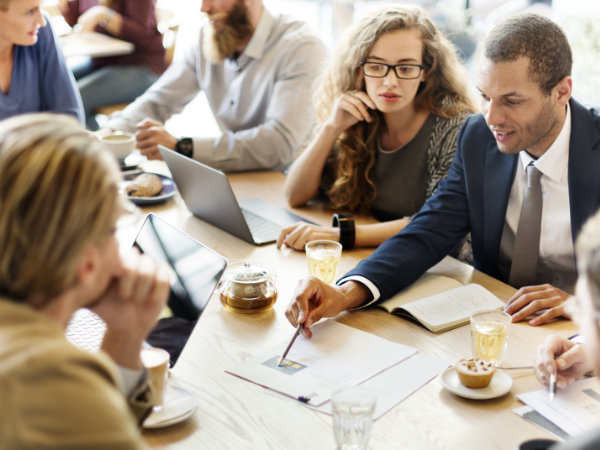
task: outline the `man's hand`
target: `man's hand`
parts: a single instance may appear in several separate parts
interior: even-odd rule
[[[316,240],[329,240],[339,242],[340,238],[340,229],[332,227],[331,228],[312,225],[305,222],[299,222],[295,224],[282,229],[277,240],[277,248],[280,249],[282,245],[285,245],[296,250],[304,251],[306,242]]]
[[[145,156],[149,159],[162,159],[157,145],[162,145],[174,151],[178,140],[166,131],[163,124],[150,118],[147,118],[137,124],[138,130],[136,134],[136,138],[137,142],[136,147],[140,150],[141,154]]]
[[[122,272],[119,278],[114,279],[107,292],[90,308],[106,322],[107,329],[102,344],[102,349],[112,357],[118,365],[135,369],[142,368],[139,354],[142,342],[154,326],[159,315],[168,297],[170,289],[169,272],[167,266],[156,264],[151,258],[132,249],[122,260]]]
[[[550,377],[552,373],[557,373],[557,387],[564,388],[578,380],[587,372],[591,369],[591,365],[587,363],[584,349],[581,345],[557,336],[551,335],[546,338],[545,342],[538,347],[534,365],[534,372],[539,381],[547,388],[550,382]]]
[[[549,310],[528,322],[532,326],[536,326],[541,325],[557,317],[562,316],[572,318],[565,312],[564,305],[571,295],[563,291],[548,284],[536,286],[524,287],[518,290],[516,294],[505,304],[504,311],[512,316],[512,322],[518,322],[533,314],[538,311],[547,309]]]
[[[314,277],[309,277],[300,281],[286,310],[286,317],[295,328],[301,323],[305,324],[302,334],[308,339],[312,338],[311,326],[324,317],[334,317],[346,309],[354,308],[362,305],[372,296],[367,287],[360,283],[353,281],[347,282],[340,286],[331,286]]]

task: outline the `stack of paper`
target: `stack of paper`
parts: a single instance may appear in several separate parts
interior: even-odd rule
[[[374,413],[374,420],[378,419],[390,410],[447,369],[451,365],[445,360],[424,355],[417,354],[359,385],[372,391],[376,397],[376,405]],[[331,402],[327,402],[317,407],[306,404],[303,404],[309,408],[332,416]],[[267,394],[291,400],[296,400],[268,389]]]
[[[382,415],[443,371],[450,365],[447,361],[416,354],[416,349],[392,342],[333,321],[327,321],[312,329],[313,337],[309,340],[299,336],[281,367],[277,367],[277,362],[289,342],[284,342],[226,371],[271,389],[290,398],[301,401],[308,406],[325,413],[331,414],[330,399],[334,389],[344,386],[352,386],[360,384],[373,390],[377,397],[376,418]]]
[[[600,427],[600,383],[597,378],[589,378],[574,383],[565,389],[559,390],[553,402],[549,400],[548,390],[544,389],[525,394],[517,395],[518,399],[534,410],[565,433],[572,436],[591,429]],[[514,411],[523,416],[519,410]],[[552,433],[561,437],[560,433]]]

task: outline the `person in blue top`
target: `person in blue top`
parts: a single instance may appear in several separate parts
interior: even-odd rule
[[[41,10],[42,0],[0,0],[0,120],[17,115],[42,111],[68,114],[76,117],[81,123],[85,122],[81,99],[73,77],[65,62],[59,43]]]

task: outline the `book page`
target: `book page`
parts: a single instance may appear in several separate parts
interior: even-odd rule
[[[468,319],[473,312],[481,310],[495,310],[503,307],[504,303],[482,286],[475,284],[469,284],[452,290],[413,302],[402,307],[407,311],[420,320],[427,323],[432,327],[436,327],[464,319]]]
[[[341,386],[352,386],[361,383],[388,368],[416,354],[416,349],[388,341],[371,334],[329,320],[311,329],[313,333],[312,339],[305,339],[301,334],[296,340],[282,365],[278,368],[277,363],[289,343],[289,339],[231,368],[227,372],[298,399],[302,397],[309,404],[318,406],[329,400],[334,389]],[[290,326],[290,338],[295,330]]]
[[[386,309],[389,313],[393,313],[394,309],[417,300],[445,292],[463,286],[459,281],[447,277],[426,273],[408,287],[404,289],[394,296],[378,305]]]

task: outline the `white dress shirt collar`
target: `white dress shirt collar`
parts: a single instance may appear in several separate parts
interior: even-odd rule
[[[260,18],[256,28],[242,55],[258,60],[261,59],[264,53],[268,39],[271,33],[271,29],[275,19],[270,13],[265,6],[263,6]]]
[[[561,131],[556,139],[547,151],[536,161],[530,154],[525,151],[520,151],[520,157],[524,170],[534,160],[536,168],[546,176],[558,183],[566,176],[568,167],[569,153],[569,146],[571,131],[571,116],[569,103],[567,104],[566,117]]]

